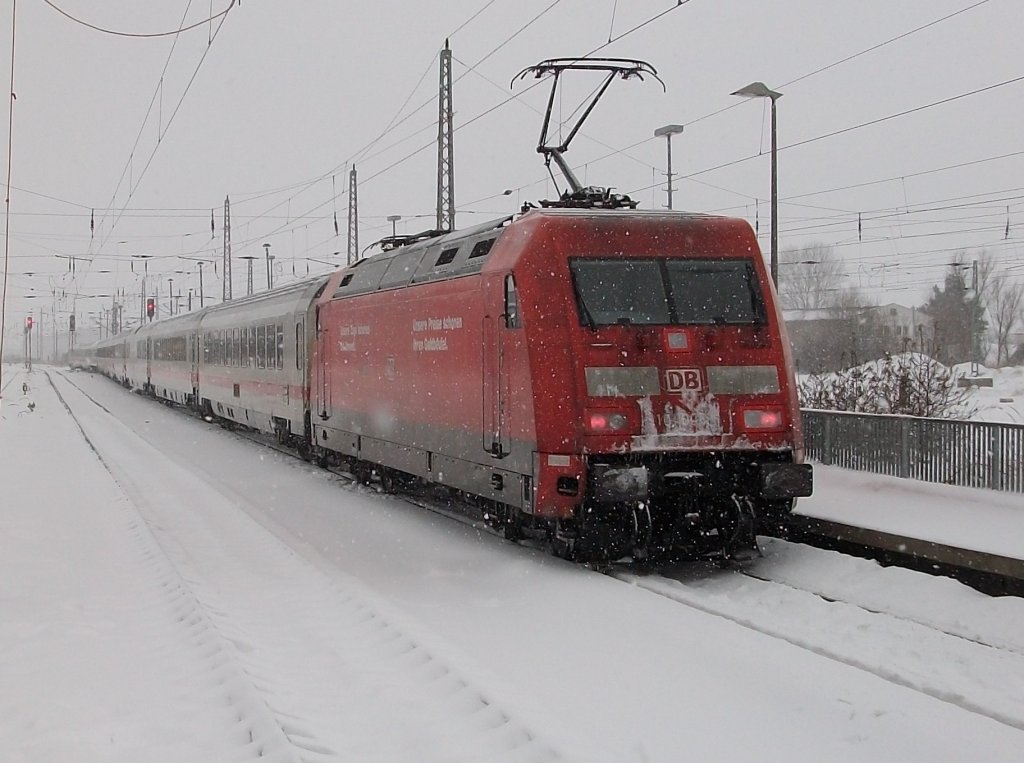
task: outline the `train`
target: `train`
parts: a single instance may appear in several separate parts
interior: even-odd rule
[[[812,494],[813,473],[805,458],[793,364],[777,298],[752,229],[745,220],[682,212],[574,206],[531,208],[468,229],[390,238],[384,251],[331,273],[145,325],[71,352],[70,365],[98,370],[132,389],[196,410],[208,418],[265,432],[307,457],[396,491],[417,483],[437,486],[476,506],[490,525],[512,541],[539,537],[558,556],[585,562],[680,557],[742,559],[756,552],[757,533],[785,525],[797,499]]]

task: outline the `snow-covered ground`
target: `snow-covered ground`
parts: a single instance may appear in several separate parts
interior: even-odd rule
[[[470,761],[902,760],[907,761],[1019,761],[1024,739],[1024,601],[988,598],[956,583],[776,541],[748,572],[771,582],[694,565],[665,576],[603,576],[372,491],[120,389],[102,377],[38,369],[22,394],[23,376],[6,376],[0,428],[0,761],[228,761],[237,760]],[[879,478],[820,470],[819,490],[898,511],[912,493],[928,504],[961,505],[963,492],[905,482],[901,491],[875,483],[866,501],[857,480]],[[1002,508],[998,494],[970,490],[974,521]]]
[[[977,410],[971,420],[1024,424],[1024,367],[1012,367],[992,369],[981,366],[978,370],[978,377],[992,379],[992,387],[981,387],[971,388],[970,405]],[[960,377],[969,379],[973,377],[970,364],[960,364],[953,367],[954,372]]]

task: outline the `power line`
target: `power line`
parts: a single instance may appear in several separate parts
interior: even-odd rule
[[[174,36],[212,22],[219,18],[224,18],[235,5],[238,0],[231,0],[228,6],[222,11],[201,21],[169,31],[150,33],[137,33],[117,31],[102,27],[83,20],[72,15],[58,6],[50,0],[42,0],[48,5],[63,16],[76,23],[99,32],[116,36],[136,38],[154,38]]]
[[[1008,85],[1024,81],[1024,75],[1007,80],[909,109],[799,141],[778,148],[779,152],[802,146],[866,127],[876,125],[894,119],[942,105]],[[681,176],[682,179],[687,179],[719,170],[758,158],[764,154],[758,153],[723,163]],[[648,190],[659,184],[654,184],[630,190],[630,194]]]

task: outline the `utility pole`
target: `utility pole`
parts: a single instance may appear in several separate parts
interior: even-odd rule
[[[352,265],[357,261],[359,256],[358,233],[358,204],[357,195],[358,189],[356,168],[354,164],[349,172],[348,219],[347,264]]]
[[[229,197],[226,196],[224,207],[224,228],[223,251],[223,264],[222,269],[223,281],[222,302],[232,301],[231,238],[230,205]],[[251,264],[250,266],[250,294],[251,292]]]
[[[253,293],[253,261],[257,258],[254,256],[248,255],[240,257],[240,258],[247,261],[248,266],[247,273],[247,296],[251,296]]]
[[[440,231],[452,231],[455,227],[455,205],[453,139],[452,55],[447,38],[444,47],[440,54],[438,117],[438,140],[436,229]]]
[[[199,262],[199,290],[200,308],[204,308],[204,292],[203,269],[204,262],[201,259]]]

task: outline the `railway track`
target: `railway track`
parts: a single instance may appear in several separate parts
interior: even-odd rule
[[[488,689],[477,684],[458,665],[434,651],[430,634],[424,635],[355,580],[327,574],[251,517],[257,510],[244,505],[244,499],[171,463],[162,465],[155,477],[145,474],[157,451],[139,439],[134,461],[108,460],[111,434],[91,416],[79,416],[84,402],[116,419],[111,410],[65,375],[60,376],[83,399],[69,404],[51,378],[51,385],[89,445],[134,505],[145,557],[164,571],[166,585],[191,606],[181,617],[190,634],[199,633],[203,650],[213,651],[211,674],[225,685],[226,700],[252,732],[242,743],[252,752],[278,760],[389,759],[390,745],[402,745],[405,734],[418,734],[441,759],[464,759],[460,749],[479,749],[481,759],[558,761],[566,758]],[[393,734],[396,713],[402,720],[403,734]],[[379,730],[365,724],[369,718],[379,719]],[[324,681],[324,670],[332,671],[332,680]],[[412,715],[403,716],[402,707],[413,708]]]

